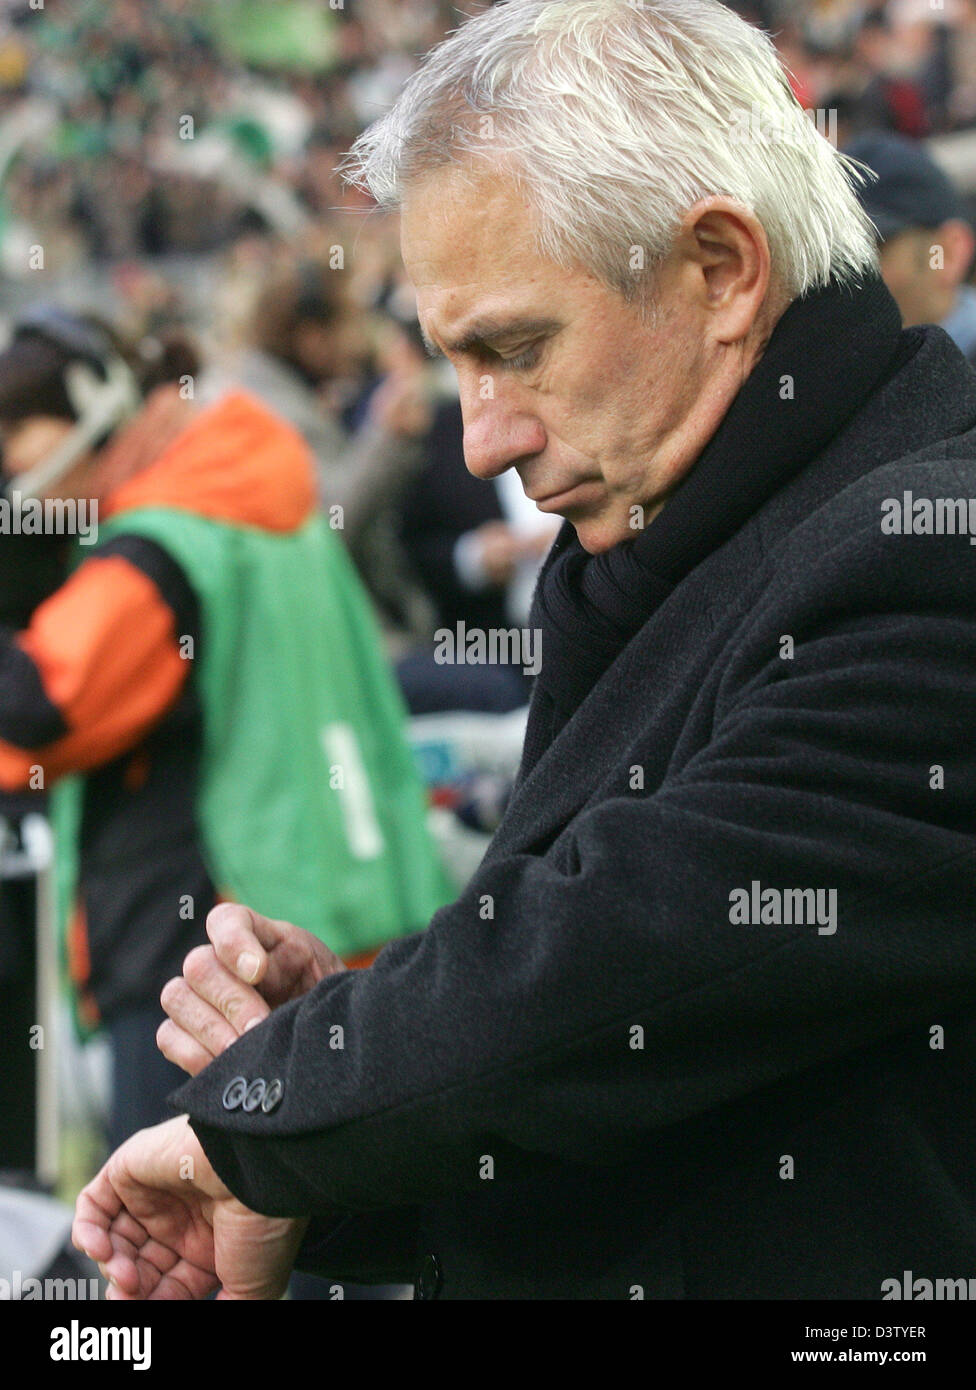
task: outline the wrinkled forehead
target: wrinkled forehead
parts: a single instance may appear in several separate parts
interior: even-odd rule
[[[447,165],[409,184],[400,212],[401,253],[405,269],[416,292],[418,317],[425,331],[452,335],[454,330],[473,321],[495,321],[507,316],[542,311],[548,298],[565,291],[567,270],[537,253],[533,215],[516,183],[508,178],[483,175],[473,182],[464,169]]]
[[[536,268],[541,261],[535,247],[533,214],[521,189],[512,177],[469,163],[442,166],[411,181],[405,190],[400,213],[400,238],[403,263],[419,294],[422,287],[460,284],[477,279],[498,284],[511,282]]]

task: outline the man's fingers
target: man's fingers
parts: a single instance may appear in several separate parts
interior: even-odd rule
[[[113,1251],[112,1242],[107,1230],[95,1222],[76,1215],[71,1232],[72,1245],[100,1265],[112,1257]]]
[[[108,1181],[103,1168],[80,1193],[77,1199],[71,1233],[72,1243],[97,1263],[107,1261],[115,1251],[110,1234],[112,1222],[121,1209],[121,1202],[112,1186]]]
[[[173,1268],[160,1276],[154,1288],[145,1296],[152,1301],[192,1300],[202,1299],[219,1288],[219,1282],[211,1270],[199,1267],[185,1260],[180,1260]]]
[[[145,1229],[122,1206],[115,1189],[107,1181],[104,1168],[79,1195],[71,1231],[72,1244],[96,1263],[106,1279],[118,1282],[120,1270],[123,1283],[131,1283],[129,1267],[146,1239]]]
[[[310,951],[307,942],[299,936],[284,938],[278,946],[270,953],[267,967],[262,983],[263,996],[279,1004],[310,990],[326,970]]]
[[[194,985],[182,978],[176,978],[169,981],[161,993],[160,1000],[164,1011],[177,1025],[185,1030],[214,1056],[218,1055],[240,1035],[219,1009],[200,996]]]
[[[280,932],[276,930],[276,924],[241,905],[225,903],[213,908],[207,919],[207,931],[219,961],[236,977],[248,984],[257,984],[263,977],[267,967],[267,953],[280,939]]]
[[[270,1012],[269,1006],[253,987],[242,983],[218,960],[214,946],[200,946],[190,952],[184,963],[184,976],[169,980],[161,994],[161,1003],[168,1017],[157,1031],[156,1042],[162,1054],[194,1077],[250,1027],[263,1020]]]
[[[183,978],[170,981],[162,992],[170,1002],[164,1002],[164,1007],[171,1018],[189,1031],[212,1052],[219,1053],[245,1031],[248,1026],[263,1020],[270,1011],[268,1005],[254,987],[243,983],[218,960],[213,947],[198,947],[189,953],[184,962]],[[201,1004],[213,1009],[215,1017],[206,1014],[201,1008]],[[234,1036],[228,1036],[226,1030],[228,1024]]]
[[[312,934],[287,922],[266,918],[246,907],[232,904],[221,904],[208,915],[207,928],[217,960],[238,980],[255,985],[264,999],[276,1006],[310,990],[325,975],[345,969],[344,963]]]
[[[239,1036],[255,1023],[260,1023],[271,1012],[263,998],[251,984],[244,984],[218,960],[213,947],[197,947],[184,959],[184,980],[190,990],[224,1017]]]
[[[197,1075],[214,1060],[214,1056],[188,1033],[168,1018],[160,1025],[156,1035],[156,1044],[163,1056],[193,1077]]]
[[[288,922],[266,918],[248,908],[230,904],[222,904],[208,915],[207,928],[218,961],[239,980],[254,984],[263,998],[276,1005],[307,991],[324,975],[344,968],[341,961],[312,935]]]
[[[103,1265],[104,1273],[111,1287],[123,1294],[130,1296],[138,1296],[141,1291],[141,1281],[138,1266],[138,1256],[131,1256],[118,1251]]]

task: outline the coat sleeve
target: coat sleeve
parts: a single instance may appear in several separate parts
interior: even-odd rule
[[[799,1073],[917,1028],[925,1046],[928,1025],[973,999],[976,974],[973,821],[976,755],[971,719],[976,680],[976,570],[965,538],[926,537],[918,559],[907,565],[901,542],[873,535],[817,538],[815,578],[799,586],[788,569],[747,617],[715,686],[711,733],[652,791],[631,791],[622,767],[619,792],[579,812],[545,854],[490,855],[457,901],[437,912],[426,932],[387,945],[369,970],[330,977],[247,1034],[176,1095],[223,1179],[244,1203],[270,1214],[374,1210],[430,1203],[479,1188],[489,1159],[494,1178],[518,1180],[562,1164],[611,1165],[652,1155],[666,1131]],[[751,906],[754,886],[821,891],[822,915],[797,925],[740,918],[743,890]],[[236,1075],[281,1079],[284,1098],[272,1114],[224,1109],[223,1090]]]

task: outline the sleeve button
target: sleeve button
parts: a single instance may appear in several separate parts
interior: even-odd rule
[[[280,1105],[284,1092],[284,1084],[279,1078],[275,1078],[268,1085],[261,1104],[262,1111],[266,1114],[270,1114]]]
[[[247,1114],[256,1110],[264,1101],[267,1087],[264,1078],[257,1078],[249,1086],[244,1097],[242,1107]]]
[[[236,1076],[227,1085],[222,1096],[222,1103],[224,1110],[233,1111],[240,1107],[247,1092],[247,1079],[242,1076]]]

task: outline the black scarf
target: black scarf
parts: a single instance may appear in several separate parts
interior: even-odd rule
[[[643,532],[594,557],[583,549],[571,524],[565,521],[540,575],[528,623],[541,631],[542,667],[537,678],[523,756],[523,777],[618,655],[680,581],[732,535],[771,497],[824,448],[881,382],[899,365],[900,313],[882,280],[876,274],[847,289],[835,283],[793,302],[778,321],[766,349],[707,446],[660,513]],[[793,399],[783,399],[781,377],[793,378]]]

